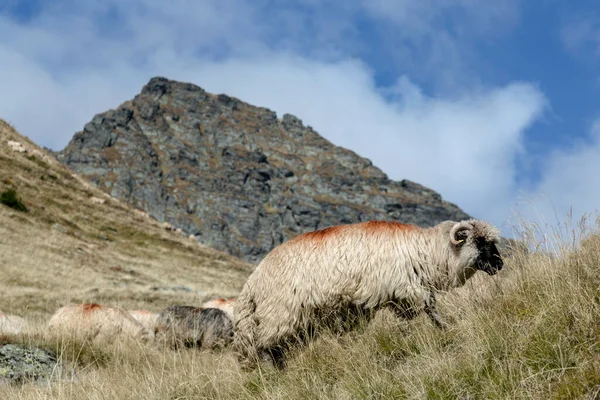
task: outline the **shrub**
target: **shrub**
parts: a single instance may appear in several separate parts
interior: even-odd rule
[[[17,197],[16,189],[8,189],[0,194],[0,201],[1,203],[18,211],[27,212],[28,210],[27,208],[21,200],[21,199]]]

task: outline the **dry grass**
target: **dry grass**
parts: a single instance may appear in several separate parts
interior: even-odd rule
[[[493,278],[479,273],[464,287],[440,298],[440,312],[454,321],[448,331],[438,331],[423,315],[412,321],[399,321],[390,313],[381,311],[373,322],[360,330],[341,337],[325,335],[310,345],[293,353],[286,371],[267,369],[247,373],[240,370],[231,352],[168,351],[154,346],[118,343],[103,347],[78,343],[61,343],[36,336],[18,339],[44,345],[60,352],[67,361],[77,363],[75,380],[63,380],[48,386],[0,387],[0,398],[49,399],[316,399],[505,399],[509,398],[558,399],[596,399],[600,394],[600,230],[583,239],[581,247],[561,247],[558,255],[542,252],[530,254],[516,253],[507,260],[505,269]]]
[[[550,247],[530,242],[532,248],[551,248],[555,253],[543,251],[527,254],[516,250],[506,262],[505,269],[492,278],[479,273],[464,287],[439,298],[440,312],[454,321],[448,331],[438,331],[423,315],[412,321],[400,321],[383,311],[366,328],[341,337],[325,335],[306,348],[293,352],[287,371],[267,369],[246,373],[241,371],[229,349],[219,353],[165,350],[152,345],[119,342],[106,346],[49,339],[40,331],[9,340],[42,345],[58,352],[63,360],[75,366],[75,377],[46,385],[0,386],[0,398],[59,399],[411,399],[592,399],[600,397],[600,229],[585,236],[580,247],[563,237],[561,242],[570,244]],[[197,295],[152,292],[147,285],[181,284],[204,289],[210,282],[224,294],[235,294],[245,275],[224,256],[219,267],[218,254],[173,237],[148,223],[135,220],[123,204],[93,205],[86,201],[87,191],[44,187],[43,192],[27,185],[40,171],[28,175],[13,167],[10,176],[30,211],[26,215],[0,207],[0,250],[3,256],[0,308],[42,319],[68,298],[75,300],[92,299],[151,309],[175,300],[182,301]],[[521,230],[525,238],[536,238],[535,227],[522,226]],[[49,228],[56,220],[69,229],[67,234]],[[78,187],[59,171],[60,184]],[[6,152],[1,152],[0,169],[6,175]],[[96,238],[100,234],[112,237],[110,241]],[[236,284],[228,286],[220,277]]]
[[[131,208],[81,180],[27,139],[18,134],[4,121],[0,120],[0,192],[13,188],[29,210],[25,213],[0,204],[0,310],[32,318],[46,318],[59,307],[70,302],[92,301],[117,305],[127,308],[144,308],[157,311],[171,304],[199,304],[210,296],[232,296],[237,295],[252,267],[233,257],[201,245],[181,235],[163,230],[156,221],[137,216]],[[30,149],[40,151],[38,155],[14,152],[7,145],[8,140],[19,141]],[[104,204],[93,203],[93,198],[104,199]]]

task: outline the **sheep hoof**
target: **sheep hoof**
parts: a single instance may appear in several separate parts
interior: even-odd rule
[[[435,320],[435,324],[439,329],[443,330],[447,330],[450,326],[446,321],[439,319],[441,320]]]
[[[428,314],[430,318],[436,327],[442,330],[447,330],[450,326],[450,324],[440,317],[436,312],[432,310],[428,310],[427,314]]]

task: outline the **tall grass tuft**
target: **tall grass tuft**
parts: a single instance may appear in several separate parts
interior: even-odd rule
[[[18,211],[27,212],[28,210],[24,203],[22,201],[17,195],[16,189],[7,189],[0,194],[0,203],[5,205]]]

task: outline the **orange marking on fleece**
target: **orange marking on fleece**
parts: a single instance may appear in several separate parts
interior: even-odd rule
[[[308,232],[298,236],[296,240],[300,241],[304,241],[321,242],[330,237],[338,235],[341,230],[342,230],[344,226],[333,226],[327,228],[311,232]]]
[[[87,314],[88,313],[92,312],[92,311],[100,308],[101,307],[99,304],[95,303],[85,303],[87,304],[83,304],[82,307],[83,312]]]
[[[361,224],[364,230],[370,233],[379,233],[383,232],[388,233],[394,231],[414,231],[420,229],[415,225],[389,221],[372,220]]]
[[[361,229],[370,234],[381,233],[389,233],[403,231],[405,232],[418,230],[420,229],[417,225],[388,221],[375,220],[354,224],[342,225],[334,226],[319,230],[302,234],[292,240],[301,242],[322,243],[327,239],[338,235],[345,230],[352,230],[356,228]]]

